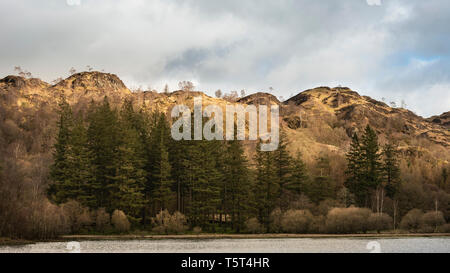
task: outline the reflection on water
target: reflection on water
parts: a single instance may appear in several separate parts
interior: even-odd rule
[[[4,246],[0,247],[0,252],[64,252],[99,253],[108,252],[157,253],[249,253],[321,253],[325,252],[332,253],[336,252],[365,253],[371,252],[398,253],[406,252],[411,253],[450,253],[450,237],[440,237],[438,238],[378,238],[374,239],[368,238],[320,238],[316,239],[300,238],[272,239],[223,239],[201,240],[175,240],[171,239],[163,240],[113,240],[91,241],[80,241],[76,243],[61,242],[39,243],[21,246]]]

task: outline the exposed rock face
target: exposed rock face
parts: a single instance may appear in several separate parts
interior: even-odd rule
[[[109,90],[118,91],[127,90],[127,88],[124,84],[116,75],[107,73],[93,72],[80,72],[82,73],[77,73],[62,81],[56,84],[55,87],[60,87],[67,88],[75,90],[81,88],[81,89],[104,90]]]
[[[65,95],[68,101],[74,103],[80,99],[88,97],[95,100],[101,99],[105,96],[110,97],[112,101],[117,102],[126,97],[131,95],[131,92],[119,78],[113,74],[97,72],[80,72],[82,73],[77,73],[51,87],[54,91]]]
[[[8,76],[0,80],[0,94],[1,98],[0,103],[4,103],[11,107],[15,105],[20,106],[23,104],[29,107],[33,107],[38,108],[43,104],[51,104],[54,100],[51,92],[47,89],[51,86],[49,84],[44,82],[39,79],[34,78],[28,79],[18,76]]]
[[[15,88],[18,90],[24,90],[36,88],[48,87],[50,85],[36,78],[27,79],[19,76],[11,76],[11,75],[1,79],[0,80],[0,84],[3,88],[8,87]]]
[[[244,104],[252,104],[259,105],[266,104],[264,105],[275,104],[280,104],[280,101],[273,95],[268,93],[258,92],[259,93],[252,94],[245,97],[239,99],[237,102]]]
[[[444,113],[439,116],[434,116],[427,119],[427,120],[431,122],[442,126],[448,128],[446,129],[450,129],[450,111]]]
[[[26,79],[22,77],[18,76],[14,76],[10,75],[0,80],[0,84],[2,84],[8,86],[9,86],[20,89],[20,88],[24,88],[26,84]]]

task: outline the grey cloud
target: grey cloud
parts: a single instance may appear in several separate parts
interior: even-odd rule
[[[269,86],[275,87],[276,95],[285,96],[319,85],[345,85],[378,99],[385,97],[394,100],[407,99],[412,109],[425,116],[450,110],[450,93],[447,89],[450,85],[450,45],[448,29],[450,22],[450,3],[445,0],[400,0],[382,1],[382,6],[368,6],[365,0],[285,0],[271,1],[249,0],[244,1],[178,0],[126,0],[81,0],[81,6],[69,6],[62,0],[35,1],[31,0],[0,1],[0,75],[11,74],[14,66],[20,65],[48,81],[60,76],[67,76],[68,69],[73,66],[82,71],[88,65],[117,74],[129,85],[148,85],[161,89],[167,83],[174,88],[179,80],[193,80],[199,88],[212,94],[218,88],[224,91],[246,89],[250,92],[267,90]]]

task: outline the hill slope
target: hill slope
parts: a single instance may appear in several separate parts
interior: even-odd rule
[[[450,135],[448,120],[449,116],[448,112],[439,117],[425,119],[406,109],[392,108],[383,103],[357,93],[348,88],[340,88],[320,87],[304,91],[284,102],[280,102],[276,97],[267,93],[256,93],[240,99],[236,103],[247,104],[280,104],[282,126],[288,138],[290,151],[294,153],[298,150],[302,152],[307,161],[312,162],[320,155],[325,154],[330,157],[342,158],[334,167],[335,171],[341,174],[345,164],[342,159],[348,148],[351,135],[356,132],[361,132],[366,125],[372,126],[378,132],[381,145],[389,140],[397,143],[406,156],[415,156],[430,165],[447,164],[450,160]],[[85,108],[91,100],[98,101],[107,95],[113,103],[119,105],[126,97],[134,100],[136,107],[143,105],[153,110],[168,111],[175,105],[182,103],[192,107],[194,97],[202,95],[204,105],[217,104],[224,108],[229,102],[222,99],[210,97],[201,92],[191,92],[177,91],[170,93],[144,92],[132,93],[115,74],[95,72],[81,72],[73,75],[55,85],[51,85],[38,79],[27,79],[15,76],[9,76],[0,80],[0,101],[1,127],[0,135],[1,151],[11,150],[11,143],[20,143],[20,147],[26,147],[26,154],[36,154],[42,152],[42,146],[51,148],[57,117],[57,105],[61,95],[64,94],[69,102],[75,106],[75,110]],[[250,159],[254,151],[255,144],[247,142],[247,151]],[[430,180],[439,174],[429,174]],[[405,161],[413,162],[406,157]]]

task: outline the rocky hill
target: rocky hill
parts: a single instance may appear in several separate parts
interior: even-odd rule
[[[97,100],[102,99],[106,94],[113,101],[119,102],[126,97],[131,95],[131,92],[120,79],[116,75],[112,74],[96,72],[84,72],[75,74],[51,87],[54,93],[64,94],[67,100],[72,103],[78,102],[81,99],[85,99],[85,98]]]
[[[406,109],[400,108],[393,108],[382,102],[373,99],[367,96],[362,96],[346,87],[340,88],[319,87],[302,92],[286,101],[286,105],[293,105],[301,108],[307,117],[315,116],[323,120],[331,119],[336,121],[338,126],[344,128],[349,136],[356,132],[360,131],[367,125],[374,127],[380,135],[390,138],[398,139],[401,138],[424,138],[441,145],[449,147],[450,143],[450,132],[446,124],[445,114],[440,118],[425,119]],[[295,110],[293,115],[296,116]]]
[[[409,152],[429,151],[429,157],[438,161],[449,161],[450,149],[450,132],[449,128],[450,112],[427,119],[418,116],[406,109],[394,108],[344,87],[331,88],[327,87],[320,87],[304,91],[284,102],[280,102],[275,96],[267,93],[257,93],[239,99],[236,103],[247,104],[280,104],[282,125],[288,136],[292,152],[299,150],[312,159],[322,152],[334,152],[342,156],[347,151],[351,135],[355,132],[360,132],[368,123],[378,132],[381,142],[394,141]],[[119,104],[126,98],[132,98],[137,106],[145,104],[150,109],[168,112],[174,105],[182,103],[191,106],[194,97],[202,95],[204,105],[217,104],[223,107],[231,102],[210,97],[199,91],[184,92],[180,90],[170,93],[144,92],[132,93],[116,75],[97,72],[81,72],[73,75],[53,86],[38,79],[27,79],[16,76],[8,76],[0,80],[0,113],[3,113],[2,122],[12,124],[20,131],[25,120],[17,115],[26,111],[30,117],[39,111],[49,112],[48,124],[54,124],[56,113],[57,102],[63,93],[71,105],[84,105],[92,100],[97,101],[107,95],[114,104]],[[3,132],[3,140],[14,141],[7,137],[8,133]]]

